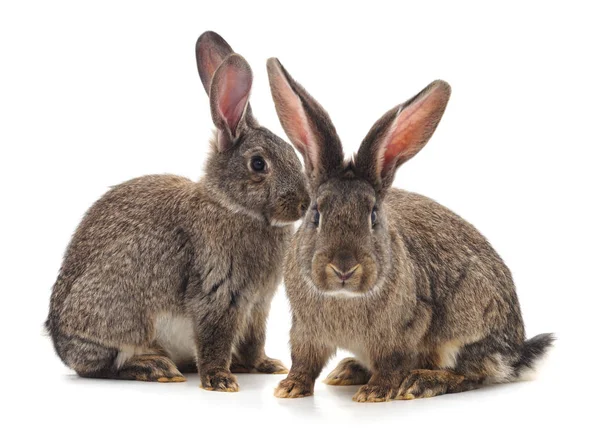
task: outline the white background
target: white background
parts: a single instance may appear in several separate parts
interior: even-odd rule
[[[154,435],[170,433],[197,435],[343,433],[521,435],[526,432],[569,431],[597,434],[598,352],[598,261],[599,118],[598,15],[592,3],[489,3],[365,2],[359,4],[314,2],[220,2],[1,2],[0,11],[1,282],[2,408],[2,435]],[[355,150],[373,122],[388,109],[413,95],[435,78],[445,79],[454,87],[451,101],[436,134],[422,153],[399,171],[395,185],[433,197],[475,224],[491,241],[514,273],[529,337],[549,330],[557,333],[559,339],[537,380],[430,399],[366,405],[350,401],[356,387],[328,387],[318,381],[314,398],[281,401],[271,395],[281,376],[242,375],[238,394],[206,392],[198,388],[197,376],[180,385],[82,380],[62,365],[42,331],[51,290],[66,244],[84,212],[110,186],[143,174],[174,173],[197,179],[201,176],[211,129],[208,101],[197,74],[193,47],[199,34],[210,29],[218,32],[253,65],[255,76],[252,104],[259,121],[283,137],[268,90],[265,60],[277,55],[286,67],[328,110],[349,153]],[[282,289],[273,302],[268,334],[267,353],[290,363],[288,346],[289,309]]]

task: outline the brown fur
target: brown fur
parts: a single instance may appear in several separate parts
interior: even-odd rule
[[[450,86],[442,81],[434,82],[411,100],[388,111],[370,130],[353,161],[344,161],[340,139],[330,140],[335,132],[327,113],[285,70],[275,58],[268,61],[269,78],[276,108],[288,136],[304,157],[311,187],[312,204],[287,253],[284,278],[293,313],[293,325],[291,331],[292,369],[275,393],[279,397],[305,396],[312,393],[315,380],[330,357],[340,348],[353,352],[356,357],[353,361],[342,361],[325,382],[332,384],[365,383],[353,398],[360,403],[425,397],[471,389],[485,383],[502,382],[518,378],[523,369],[533,366],[552,341],[552,335],[545,334],[526,341],[520,309],[510,271],[485,238],[470,224],[446,208],[425,197],[390,187],[397,168],[417,153],[425,145],[439,123],[450,95]],[[327,125],[324,134],[313,131]]]
[[[323,382],[329,385],[359,385],[366,384],[369,380],[371,376],[370,371],[354,358],[345,358],[337,366],[326,378]]]
[[[205,87],[212,76],[210,101],[217,131],[202,181],[196,183],[182,177],[167,175],[141,177],[114,187],[89,209],[70,242],[52,294],[47,324],[59,357],[81,376],[177,382],[186,380],[177,369],[198,369],[203,387],[209,390],[236,391],[239,387],[230,369],[233,354],[236,365],[257,372],[280,373],[287,371],[281,362],[267,357],[264,351],[266,321],[272,297],[281,278],[284,252],[292,233],[291,223],[303,214],[309,199],[300,163],[291,147],[255,121],[247,103],[252,78],[250,68],[242,57],[231,53],[230,47],[216,34],[208,31],[198,39],[198,66]],[[252,159],[261,156],[266,165],[263,171],[252,170]]]

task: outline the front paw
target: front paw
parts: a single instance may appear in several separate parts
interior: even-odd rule
[[[293,378],[288,377],[280,382],[278,386],[275,390],[274,395],[279,398],[298,398],[310,396],[313,394],[313,385],[299,379]]]
[[[353,400],[357,402],[386,402],[390,400],[392,396],[398,389],[388,385],[379,385],[367,384],[363,385],[353,397]]]
[[[267,357],[261,361],[255,366],[255,370],[259,373],[274,374],[287,374],[289,371],[287,367],[279,360],[270,358]]]
[[[217,371],[207,372],[200,376],[201,383],[200,387],[206,390],[212,391],[235,392],[239,391],[239,386],[236,378],[232,373],[222,370]]]

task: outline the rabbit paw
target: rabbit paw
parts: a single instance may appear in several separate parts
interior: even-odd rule
[[[250,366],[245,364],[234,362],[232,362],[230,366],[230,372],[233,373],[251,373],[253,369],[254,368]]]
[[[154,381],[163,383],[174,382],[185,382],[186,378],[180,373],[174,362],[165,356],[149,354],[135,356],[126,361],[124,365],[118,370],[116,377],[120,379],[144,381]]]
[[[279,360],[266,357],[253,366],[235,361],[230,365],[230,371],[233,373],[253,373],[251,372],[270,374],[287,374],[289,371],[285,365]]]
[[[218,370],[220,371],[208,372],[200,376],[201,384],[201,388],[211,391],[236,392],[239,391],[239,386],[236,377],[228,371]]]
[[[259,373],[274,374],[287,374],[289,371],[285,365],[279,360],[270,358],[267,357],[261,361],[255,366],[255,370]]]
[[[389,401],[394,393],[398,389],[388,385],[379,385],[367,384],[363,385],[353,397],[353,400],[357,402],[385,402]]]
[[[278,386],[275,390],[274,395],[279,398],[297,398],[311,396],[313,393],[313,389],[312,385],[304,381],[299,380],[288,377],[280,382]]]
[[[411,371],[407,377],[403,381],[395,399],[406,400],[410,400],[420,398],[426,398],[444,394],[450,391],[456,390],[464,380],[464,376],[455,374],[451,372],[443,370],[431,370],[419,369]]]
[[[341,361],[331,373],[325,378],[324,383],[330,385],[335,385],[339,386],[346,385],[359,385],[367,383],[371,376],[369,371],[359,362],[353,358],[346,358]]]

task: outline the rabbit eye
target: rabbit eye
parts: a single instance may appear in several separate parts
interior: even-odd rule
[[[375,208],[374,207],[371,213],[371,223],[372,227],[375,227],[377,223],[377,212]]]
[[[264,159],[259,156],[255,156],[251,158],[251,160],[250,165],[253,171],[258,172],[262,172],[264,171],[266,167],[266,163]]]
[[[315,208],[312,220],[312,223],[316,226],[318,226],[320,221],[320,214],[318,210],[316,209]]]

